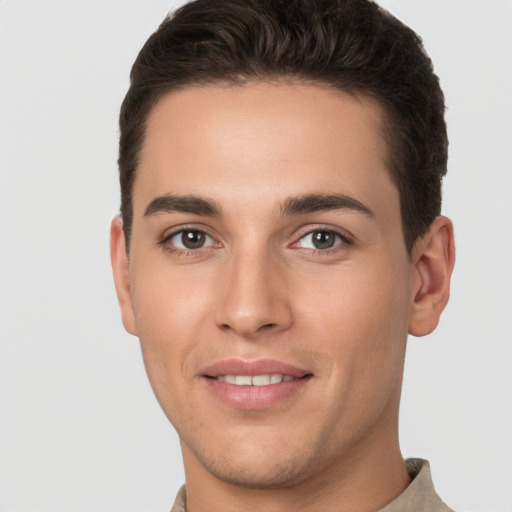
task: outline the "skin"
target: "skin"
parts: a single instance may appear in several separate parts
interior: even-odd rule
[[[385,166],[387,148],[380,129],[384,113],[377,102],[310,85],[294,83],[252,83],[242,86],[192,86],[163,97],[150,114],[133,193],[134,216],[129,258],[126,253],[121,219],[114,219],[110,232],[115,281],[125,328],[140,339],[145,365],[157,399],[180,436],[187,482],[187,511],[210,511],[213,502],[222,511],[265,510],[372,511],[383,507],[402,492],[410,481],[398,445],[398,412],[407,334],[426,335],[434,329],[449,296],[449,283],[454,257],[451,221],[440,216],[408,255],[404,245],[398,193]],[[217,398],[205,385],[201,369],[227,357],[248,361],[272,358],[307,370],[311,376],[300,391],[259,410],[240,409]],[[286,211],[286,201],[310,195],[344,195],[369,211],[348,207],[295,212]],[[170,194],[176,197],[196,195],[216,206],[219,216],[194,207],[192,213],[159,208],[145,214],[152,201]],[[180,247],[182,229],[206,232],[205,245],[194,250]],[[330,249],[315,248],[311,232],[334,239]]]

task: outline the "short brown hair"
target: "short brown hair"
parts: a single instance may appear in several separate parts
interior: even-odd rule
[[[119,159],[121,194],[121,210],[128,250],[132,223],[132,192],[148,114],[157,101],[167,93],[191,84],[229,83],[234,84],[250,81],[289,79],[323,85],[346,92],[374,98],[385,108],[387,115],[382,128],[389,147],[388,167],[400,194],[401,213],[406,247],[410,251],[416,239],[424,234],[441,209],[441,181],[446,172],[448,143],[444,115],[444,97],[430,59],[425,53],[420,36],[370,0],[197,0],[187,4],[165,19],[141,50],[131,70],[130,86],[121,108]]]

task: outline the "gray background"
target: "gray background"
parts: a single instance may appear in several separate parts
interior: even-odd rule
[[[117,210],[118,193],[116,161],[118,109],[128,84],[129,68],[142,44],[176,2],[160,0],[72,2],[68,0],[0,0],[0,511],[5,512],[168,511],[183,477],[177,438],[155,402],[143,369],[137,340],[123,332],[111,277],[108,250],[108,223]],[[437,488],[446,501],[459,511],[487,512],[512,510],[512,382],[512,198],[512,64],[511,53],[512,2],[508,0],[382,0],[382,4],[422,35],[446,92],[451,143],[450,169],[445,184],[444,212],[455,222],[458,253],[451,302],[436,333],[424,339],[410,338],[401,419],[403,455],[430,458]]]

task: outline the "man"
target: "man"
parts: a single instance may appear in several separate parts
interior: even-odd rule
[[[157,399],[180,436],[186,480],[172,511],[308,511],[449,511],[433,489],[427,462],[416,459],[403,462],[398,439],[398,413],[407,335],[424,336],[434,329],[447,302],[454,255],[452,222],[440,215],[441,180],[446,171],[447,149],[443,94],[417,35],[369,0],[200,0],[188,4],[164,21],[143,48],[132,69],[131,84],[120,113],[120,143],[121,217],[112,221],[111,245],[114,274],[125,329],[140,338],[145,365]]]

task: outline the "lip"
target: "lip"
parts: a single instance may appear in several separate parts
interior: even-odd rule
[[[283,374],[290,375],[296,378],[301,378],[310,373],[312,373],[293,365],[270,359],[263,359],[251,361],[246,361],[239,359],[224,359],[216,362],[200,370],[199,374],[208,377],[215,377],[221,375],[247,375],[252,376],[266,374]]]
[[[311,379],[312,373],[296,366],[275,360],[267,359],[248,361],[237,359],[227,359],[216,362],[202,369],[199,375],[209,392],[222,401],[235,408],[250,410],[258,410],[271,407],[287,399],[291,398],[306,387]],[[220,375],[244,375],[253,376],[265,374],[280,374],[293,376],[295,380],[262,386],[241,386],[220,381],[214,378]]]

